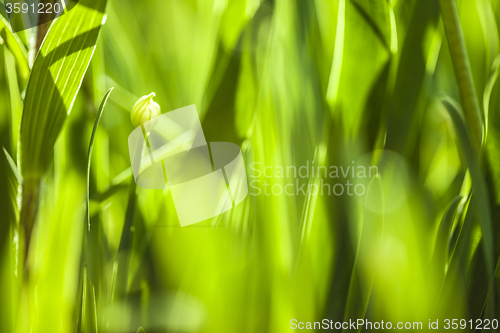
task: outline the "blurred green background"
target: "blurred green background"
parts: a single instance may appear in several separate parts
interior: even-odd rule
[[[455,0],[120,0],[81,0],[76,7],[52,23],[39,52],[36,40],[44,37],[41,27],[13,33],[3,5],[0,26],[0,173],[0,331],[6,332],[142,332],[200,332],[291,332],[290,320],[306,321],[364,319],[372,321],[422,321],[425,329],[429,319],[500,319],[500,276],[496,269],[500,254],[500,126],[498,89],[500,8],[498,0],[461,0],[455,12]],[[249,166],[256,161],[262,166],[302,166],[309,162],[324,166],[377,165],[380,175],[367,181],[365,196],[303,195],[249,196],[239,206],[213,219],[181,229],[169,190],[144,190],[134,185],[126,139],[134,128],[129,116],[136,99],[153,91],[164,112],[196,103],[207,140],[234,142],[241,146],[249,180],[258,178]],[[285,185],[295,179],[272,177],[269,183]],[[319,177],[300,178],[301,184],[319,184]],[[87,174],[89,143],[93,138],[92,160]],[[108,89],[113,87],[105,106],[98,108]],[[13,25],[22,25],[22,19],[14,14]],[[99,126],[95,123],[99,109],[103,112]],[[345,179],[327,179],[331,186]]]

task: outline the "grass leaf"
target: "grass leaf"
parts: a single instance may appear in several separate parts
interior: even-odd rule
[[[471,202],[471,207],[474,211],[475,217],[479,222],[482,234],[481,241],[484,253],[485,274],[487,278],[487,288],[492,292],[493,284],[494,261],[493,238],[493,234],[488,194],[486,184],[479,165],[479,158],[472,139],[464,120],[461,115],[459,105],[451,99],[444,99],[443,103],[448,111],[453,121],[457,135],[461,144],[470,173],[473,186],[473,199]],[[492,314],[493,298],[493,292],[488,293],[489,300],[488,304],[489,308],[487,313]],[[474,290],[476,286],[473,285],[468,287],[472,289],[472,294],[479,294],[478,290]],[[485,288],[484,282],[478,281],[477,288]],[[479,316],[481,312],[479,309],[474,309]],[[485,299],[482,304],[486,301]]]
[[[473,143],[476,147],[480,147],[482,142],[483,121],[481,115],[471,72],[469,59],[466,48],[464,38],[457,7],[456,0],[440,0],[441,11],[448,41],[456,78],[460,93],[461,100],[464,110],[467,123],[470,128]]]
[[[9,260],[9,258],[17,258],[17,254],[11,240],[16,228],[19,216],[17,200],[19,184],[19,178],[17,168],[14,163],[8,152],[4,149],[5,156],[0,156],[0,210],[3,214],[0,220],[0,244],[2,251],[0,257],[0,295],[0,322],[2,322],[2,330],[11,332],[14,331],[14,326],[18,291],[11,286],[15,283],[19,283],[15,275],[20,274],[19,267],[16,267],[14,260]]]
[[[40,179],[45,172],[50,162],[53,152],[53,146],[61,130],[66,117],[70,112],[95,49],[96,44],[100,29],[105,19],[104,11],[107,0],[84,0],[68,13],[54,21],[36,58],[28,84],[21,125],[21,168],[24,178]]]
[[[327,100],[331,106],[337,108],[341,114],[347,134],[357,134],[369,92],[379,76],[390,57],[390,44],[391,36],[389,3],[384,1],[348,1],[340,0],[339,5],[339,11],[337,20],[337,33],[335,43],[335,50],[327,94]],[[369,62],[363,61],[369,53],[372,60]],[[362,39],[353,38],[358,35],[362,35],[366,37]]]
[[[6,159],[8,163],[13,176],[14,176],[17,182],[16,186],[20,184],[22,184],[22,177],[14,161],[5,148],[3,148],[4,153],[6,157]]]
[[[436,239],[436,243],[434,251],[433,259],[436,269],[440,270],[444,273],[445,264],[448,262],[448,252],[451,234],[451,230],[453,226],[453,222],[455,219],[457,209],[463,197],[459,195],[454,198],[450,203],[447,208],[443,216],[439,225],[439,230]]]
[[[90,200],[90,176],[92,153],[93,145],[95,136],[97,129],[99,123],[106,104],[113,89],[114,88],[110,88],[105,95],[102,101],[98,111],[91,136],[89,146],[88,156],[87,173],[87,181],[86,202],[86,206],[87,214],[86,212],[87,221],[86,227],[87,243],[87,251],[90,251],[90,234],[91,226],[89,210]],[[87,257],[90,259],[90,255]]]
[[[81,277],[83,282],[83,287],[80,291],[80,298],[82,302],[79,315],[78,316],[78,331],[85,331],[94,329],[97,331],[97,314],[95,295],[95,287],[93,273],[90,231],[90,215],[89,211],[90,197],[90,177],[92,150],[96,131],[104,110],[105,105],[108,100],[113,88],[110,88],[105,95],[99,108],[91,136],[89,145],[87,169],[86,211],[86,219],[84,239],[84,254],[83,265],[81,273]],[[91,300],[90,303],[86,300]]]
[[[490,76],[484,91],[483,98],[483,104],[485,124],[485,128],[486,134],[488,129],[489,121],[488,123],[489,117],[489,111],[491,95],[500,73],[500,54],[495,59],[492,66]]]
[[[401,153],[405,151],[410,131],[415,124],[414,119],[414,115],[417,111],[419,97],[422,93],[424,86],[428,54],[432,52],[432,49],[427,50],[427,54],[422,55],[421,45],[424,43],[427,31],[432,31],[435,26],[439,16],[439,7],[435,1],[431,0],[422,0],[416,2],[410,21],[410,25],[413,29],[408,29],[402,48],[395,80],[394,96],[390,113],[390,117],[388,117],[387,142],[386,149],[394,150]]]
[[[19,73],[24,86],[26,83],[30,74],[30,70],[28,60],[28,53],[20,40],[10,29],[10,25],[4,17],[0,15],[0,41],[2,38],[5,42],[8,48],[14,55]]]

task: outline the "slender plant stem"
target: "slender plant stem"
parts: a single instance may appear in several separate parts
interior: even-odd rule
[[[458,12],[457,7],[456,0],[440,0],[441,10],[453,64],[456,78],[459,89],[461,102],[468,125],[471,132],[475,148],[480,149],[482,144],[483,122],[474,85],[467,52]]]
[[[28,275],[28,266],[27,268],[29,250],[31,235],[38,211],[40,194],[40,181],[25,180],[22,191],[22,205],[20,215],[20,222],[21,232],[24,244],[24,265],[25,279]]]

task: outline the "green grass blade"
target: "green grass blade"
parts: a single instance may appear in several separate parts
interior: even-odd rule
[[[451,234],[451,229],[452,229],[458,207],[463,197],[459,195],[452,200],[448,206],[443,216],[439,225],[438,233],[436,239],[436,244],[434,250],[433,259],[433,263],[438,275],[438,278],[442,278],[444,274],[446,265],[449,257],[448,252]]]
[[[21,92],[19,88],[19,83],[18,76],[16,69],[16,60],[11,52],[6,51],[4,54],[5,58],[5,64],[7,83],[9,92],[10,102],[10,110],[11,136],[11,140],[10,144],[12,155],[17,156],[18,143],[19,139],[19,131],[23,104],[22,99]]]
[[[24,178],[35,179],[40,179],[45,172],[51,160],[54,144],[61,130],[66,117],[70,112],[95,49],[99,32],[105,18],[104,12],[107,0],[83,0],[74,9],[54,21],[35,60],[28,84],[21,124],[21,168]]]
[[[493,89],[497,81],[498,77],[500,73],[500,54],[495,59],[492,66],[490,76],[484,91],[483,98],[483,104],[485,124],[485,132],[487,136],[489,121],[489,115],[490,101]]]
[[[17,201],[18,191],[18,187],[22,182],[22,178],[12,158],[4,147],[3,149],[4,153],[4,157],[0,157],[1,161],[0,166],[1,175],[0,180],[1,190],[0,196],[1,202],[0,206],[3,212],[6,212],[6,218],[2,218],[3,221],[0,224],[6,227],[10,226],[15,227],[19,218],[18,213],[18,205]],[[0,236],[0,245],[4,244],[2,239],[9,234],[8,229],[6,232],[2,232]],[[2,223],[5,222],[5,225]]]
[[[389,2],[383,1],[348,1],[340,0],[339,6],[334,54],[329,83],[326,95],[326,99],[334,113],[341,113],[346,135],[358,133],[370,90],[379,77],[379,73],[386,65],[390,58],[391,31]],[[366,54],[370,54],[371,61],[364,61]],[[362,39],[355,38],[359,35],[366,36]]]
[[[434,0],[419,0],[415,4],[410,21],[410,25],[403,43],[400,55],[398,67],[395,79],[394,94],[390,111],[390,117],[387,117],[387,138],[386,149],[394,150],[400,153],[405,152],[410,135],[410,131],[415,124],[415,115],[418,110],[418,101],[423,92],[425,85],[426,68],[429,55],[433,52],[432,48],[421,50],[427,36],[426,32],[433,31],[439,16],[439,7]],[[423,55],[422,52],[428,53]]]
[[[28,53],[20,40],[10,29],[10,25],[4,17],[0,15],[0,39],[4,40],[9,50],[11,51],[15,58],[18,71],[21,79],[23,83],[23,87],[27,83],[30,71],[28,60]]]
[[[90,179],[91,163],[93,146],[96,132],[106,104],[108,100],[110,95],[114,88],[110,88],[106,93],[101,102],[97,115],[92,132],[90,140],[88,153],[87,176],[87,194],[86,198],[87,204],[87,211],[89,207],[90,197]],[[90,231],[90,220],[88,216],[87,224],[88,222],[87,227]]]
[[[3,149],[5,156],[10,168],[10,170],[15,178],[17,182],[16,186],[23,183],[22,177],[13,159],[9,154],[5,148],[3,148]]]
[[[83,265],[81,273],[81,278],[83,285],[80,296],[81,302],[78,317],[78,323],[77,325],[78,331],[97,331],[97,314],[95,295],[95,286],[93,273],[90,228],[91,226],[89,208],[90,200],[90,176],[92,152],[96,131],[105,107],[113,88],[110,88],[105,95],[99,108],[93,128],[90,140],[88,153],[87,172],[86,201],[86,218],[84,238],[84,252]],[[91,300],[90,304],[87,300]]]
[[[20,183],[20,178],[16,167],[8,152],[4,149],[5,156],[0,156],[0,209],[3,213],[0,223],[0,295],[0,321],[2,324],[2,330],[13,332],[15,325],[15,309],[17,308],[18,290],[11,287],[19,282],[15,276],[20,274],[19,267],[16,267],[14,258],[18,258],[19,252],[15,250],[15,243],[13,237],[16,231],[18,218],[19,218],[17,201],[18,191],[18,186]]]
[[[465,117],[471,133],[473,145],[477,148],[481,147],[482,143],[483,127],[483,123],[474,85],[468,56],[465,44],[464,38],[457,7],[456,0],[440,0],[441,10],[453,64],[456,78],[460,93],[461,103],[463,105]]]
[[[98,125],[102,116],[105,106],[113,89],[114,88],[110,88],[105,95],[100,105],[94,125],[90,140],[89,147],[88,155],[87,172],[87,179],[86,202],[86,211],[87,209],[86,218],[86,233],[87,249],[86,247],[88,263],[90,269],[91,265],[90,264],[91,260],[90,249],[90,236],[91,224],[89,211],[90,199],[90,172],[91,168],[92,152],[94,140]],[[92,280],[92,274],[90,274],[91,278]]]
[[[473,186],[473,198],[471,208],[480,225],[482,234],[481,241],[484,254],[485,274],[487,278],[488,298],[488,307],[487,314],[493,314],[493,283],[494,263],[493,234],[489,198],[485,181],[482,174],[479,163],[479,157],[470,134],[464,120],[461,115],[459,105],[451,99],[444,99],[443,103],[448,111],[453,121],[457,135],[461,144],[470,173]],[[480,294],[474,289],[477,286],[468,286],[472,289],[472,294]],[[484,288],[484,282],[479,281],[477,288]],[[478,309],[471,309],[477,312]],[[482,304],[487,300],[485,299]]]

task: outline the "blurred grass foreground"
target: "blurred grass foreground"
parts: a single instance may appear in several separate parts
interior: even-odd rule
[[[500,256],[500,159],[499,38],[500,2],[496,0],[105,0],[80,0],[73,9],[51,22],[24,31],[22,14],[7,15],[7,0],[0,0],[0,247],[0,332],[211,332],[294,332],[291,321],[312,322],[327,319],[336,322],[360,319],[397,322],[424,322],[439,320],[442,332],[444,319],[489,320],[500,318],[500,274],[497,269]],[[243,152],[250,193],[240,205],[212,219],[181,229],[170,191],[137,188],[132,176],[127,139],[133,128],[130,113],[136,100],[152,92],[163,113],[195,103],[207,141],[237,143]],[[359,166],[376,172],[370,176],[358,175]],[[318,189],[333,189],[336,193],[322,193]],[[337,177],[329,174],[337,167]]]

